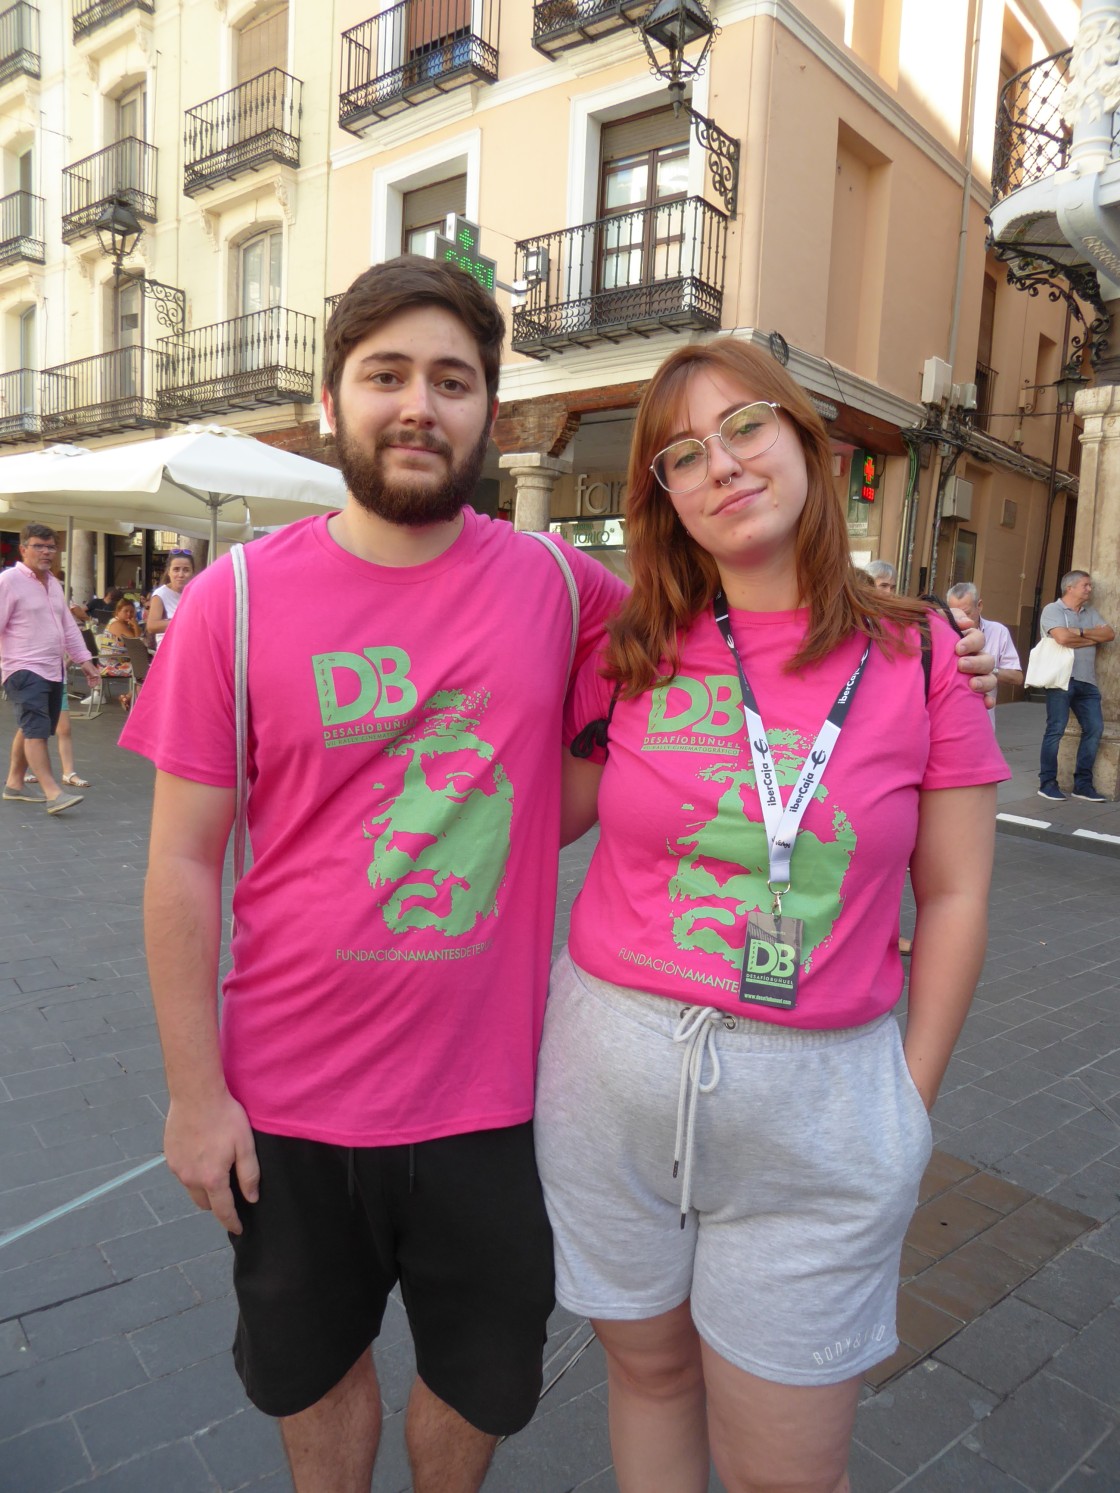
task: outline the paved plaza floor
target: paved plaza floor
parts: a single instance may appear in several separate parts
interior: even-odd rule
[[[228,1247],[218,1224],[196,1210],[159,1160],[166,1095],[141,950],[140,902],[152,769],[114,745],[121,720],[108,715],[75,725],[78,770],[95,781],[79,808],[53,819],[31,805],[0,804],[0,1488],[5,1493],[175,1493],[291,1490],[274,1425],[248,1406],[228,1355],[234,1320]],[[1120,1490],[1120,841],[1120,806],[1050,805],[1034,797],[1041,706],[1001,706],[996,727],[1016,776],[1002,791],[989,953],[981,986],[933,1117],[936,1150],[904,1256],[900,1352],[864,1388],[851,1464],[853,1493],[1030,1493]],[[585,1323],[558,1310],[551,1325],[542,1408],[529,1428],[500,1447],[486,1488],[497,1493],[607,1493],[615,1487],[606,1432],[603,1358]],[[413,1369],[404,1312],[393,1302],[377,1352],[387,1419],[375,1493],[408,1490],[401,1415]],[[589,852],[583,842],[562,858],[559,940]],[[1,704],[0,739],[10,736],[11,708]]]

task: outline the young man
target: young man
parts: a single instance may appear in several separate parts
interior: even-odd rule
[[[389,1291],[399,1278],[418,1353],[406,1429],[415,1493],[475,1493],[499,1437],[526,1424],[539,1396],[544,1325],[552,1302],[551,1238],[536,1176],[530,1122],[556,892],[562,716],[571,653],[572,607],[557,565],[541,543],[465,508],[476,487],[494,415],[504,324],[493,300],[457,268],[406,255],[362,274],[334,311],[326,337],[323,399],[349,492],[341,513],[298,523],[248,548],[251,868],[235,892],[237,926],[219,1033],[216,1011],[221,872],[234,809],[233,592],[230,562],[221,560],[193,581],[121,739],[158,765],[146,903],[150,973],[169,1081],[166,1159],[196,1201],[231,1230],[241,1317],[234,1354],[251,1399],[280,1420],[297,1493],[368,1493],[381,1416],[371,1351]],[[567,550],[581,595],[576,667],[596,645],[623,587],[590,558]]]
[[[32,522],[24,526],[20,538],[20,561],[0,576],[0,646],[3,686],[16,708],[18,727],[11,750],[3,799],[46,804],[48,814],[57,815],[81,802],[82,795],[64,791],[52,773],[48,744],[58,725],[64,690],[66,656],[79,663],[91,687],[99,683],[99,675],[66,604],[63,588],[51,571],[58,548],[54,531],[46,524]],[[39,787],[24,782],[28,765]]]
[[[540,543],[468,509],[493,424],[504,324],[494,301],[460,270],[409,256],[365,272],[336,309],[326,337],[323,401],[350,494],[341,513],[294,524],[248,549],[252,866],[236,891],[237,928],[219,1038],[216,1005],[221,873],[234,802],[232,569],[224,559],[194,579],[121,739],[158,765],[146,910],[151,978],[171,1092],[165,1146],[170,1169],[232,1233],[241,1317],[234,1354],[251,1400],[280,1420],[297,1490],[368,1491],[381,1405],[370,1351],[389,1292],[399,1278],[416,1345],[419,1374],[408,1406],[407,1439],[417,1493],[474,1493],[500,1436],[520,1429],[535,1410],[552,1288],[551,1238],[536,1176],[530,1120],[556,893],[561,725],[572,638],[572,607],[559,566]],[[577,666],[595,645],[624,588],[593,560],[567,550],[581,595]]]
[[[1039,796],[1058,802],[1065,799],[1057,780],[1059,746],[1072,710],[1082,730],[1077,752],[1072,797],[1100,804],[1107,800],[1094,786],[1093,769],[1103,730],[1101,696],[1096,681],[1095,659],[1097,647],[1114,641],[1115,631],[1090,604],[1093,588],[1090,574],[1074,569],[1061,578],[1061,599],[1044,607],[1040,619],[1040,637],[1051,636],[1057,643],[1074,650],[1072,673],[1067,689],[1047,689],[1047,721],[1041,748]]]

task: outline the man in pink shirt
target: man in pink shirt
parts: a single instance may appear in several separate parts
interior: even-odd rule
[[[81,802],[81,795],[64,792],[52,773],[47,743],[57,727],[62,702],[66,656],[79,663],[91,686],[100,678],[68,609],[62,587],[51,571],[57,548],[54,530],[42,523],[28,523],[20,533],[20,561],[0,576],[0,650],[4,688],[16,708],[18,728],[12,747],[3,800],[46,803],[48,813],[55,815]],[[42,796],[24,783],[24,771],[29,764],[43,792]]]

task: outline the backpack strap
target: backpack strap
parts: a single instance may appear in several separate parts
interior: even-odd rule
[[[572,756],[581,759],[589,758],[596,747],[609,751],[608,733],[622,685],[616,682],[610,700],[607,716],[590,721],[573,739],[568,749]]]
[[[572,614],[571,639],[568,672],[570,678],[576,655],[579,634],[580,618],[580,600],[578,587],[566,555],[549,534],[533,530],[522,531],[542,544],[552,555],[560,569],[568,591]]]
[[[237,544],[231,547],[235,592],[234,668],[235,742],[237,768],[233,838],[233,868],[235,885],[240,881],[245,868],[248,779],[248,686],[247,675],[249,608],[247,567],[244,544]]]

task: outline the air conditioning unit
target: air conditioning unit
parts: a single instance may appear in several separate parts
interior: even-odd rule
[[[940,404],[951,395],[952,383],[952,370],[950,365],[942,359],[931,357],[926,360],[923,366],[921,392],[921,403],[926,404]]]
[[[941,514],[942,518],[955,518],[969,521],[972,515],[973,483],[956,476],[951,476],[947,482],[943,497]]]

